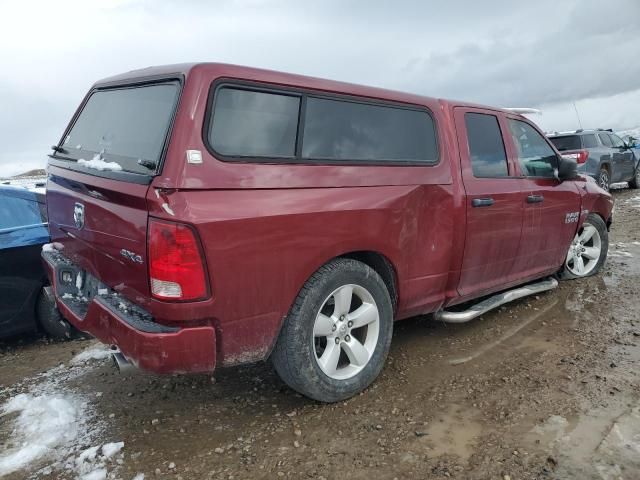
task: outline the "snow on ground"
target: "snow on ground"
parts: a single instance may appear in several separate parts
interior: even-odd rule
[[[38,176],[39,177],[29,177],[13,179],[0,179],[0,185],[6,186],[10,186],[18,188],[24,188],[37,193],[41,193],[46,194],[46,186],[47,178]]]
[[[633,207],[638,208],[640,208],[640,195],[635,195],[637,196],[632,197],[624,202],[628,204],[629,204]]]
[[[100,154],[96,154],[91,160],[79,159],[77,163],[87,168],[94,169],[102,171],[106,170],[117,171],[122,171],[122,166],[116,162],[108,162],[103,160]]]
[[[109,357],[117,351],[109,349],[101,345],[97,345],[97,346],[89,348],[83,351],[78,354],[72,359],[70,363],[74,365],[85,363],[90,360],[101,360]]]
[[[0,477],[15,472],[23,471],[26,478],[36,478],[41,475],[50,475],[55,472],[65,472],[67,476],[84,480],[102,480],[107,478],[108,472],[123,462],[123,442],[104,443],[105,422],[99,418],[94,405],[85,396],[74,391],[67,384],[72,380],[87,374],[97,367],[112,352],[105,346],[92,346],[75,356],[69,365],[62,364],[23,382],[3,390],[0,395],[13,394],[0,408],[0,418],[9,417],[9,436],[0,449]]]

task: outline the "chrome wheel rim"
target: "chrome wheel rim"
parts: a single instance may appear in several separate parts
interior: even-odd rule
[[[609,181],[608,172],[604,170],[603,169],[600,173],[598,180],[598,183],[600,187],[607,191],[609,191]]]
[[[585,222],[583,226],[576,235],[569,249],[565,264],[567,270],[578,277],[585,276],[592,272],[596,266],[600,257],[602,246],[601,238],[599,233],[595,226]]]
[[[374,353],[379,338],[380,322],[380,317],[378,308],[370,292],[360,285],[348,284],[338,288],[326,298],[315,319],[313,333],[313,346],[316,362],[324,374],[335,380],[343,380],[353,377],[366,367]]]

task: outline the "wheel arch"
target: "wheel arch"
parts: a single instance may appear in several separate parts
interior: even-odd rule
[[[293,297],[286,313],[282,316],[282,320],[264,358],[270,358],[284,324],[287,314],[288,316],[297,296],[302,289],[304,285],[318,269],[330,262],[338,258],[348,258],[359,261],[367,265],[379,274],[387,287],[391,299],[394,316],[397,314],[397,310],[399,298],[399,285],[397,267],[388,256],[376,250],[353,250],[325,257],[324,261],[316,265],[316,266],[302,283],[297,291],[296,296]]]
[[[350,258],[361,262],[367,265],[379,274],[387,287],[392,303],[394,314],[397,313],[398,300],[399,296],[398,287],[398,280],[397,271],[392,261],[380,252],[368,250],[361,250],[346,253],[334,258]]]

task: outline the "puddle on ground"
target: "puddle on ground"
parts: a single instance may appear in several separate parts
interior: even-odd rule
[[[427,447],[428,457],[437,457],[443,455],[455,455],[466,462],[473,452],[475,442],[482,432],[481,424],[474,419],[478,412],[457,405],[451,405],[446,412],[439,414],[430,424],[422,436],[418,440]]]
[[[558,466],[556,472],[557,478],[569,478],[615,480],[628,480],[637,479],[640,471],[640,403],[630,407],[620,403],[593,410],[576,418],[568,419],[554,414],[541,424],[534,427],[529,435],[529,440],[544,447],[554,458]]]

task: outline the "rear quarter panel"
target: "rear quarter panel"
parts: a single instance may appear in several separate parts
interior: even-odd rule
[[[208,310],[219,334],[219,357],[223,364],[229,365],[262,359],[269,353],[284,318],[303,284],[320,266],[335,257],[357,251],[372,251],[382,254],[393,264],[398,282],[398,318],[428,311],[441,302],[451,262],[451,233],[454,223],[451,185],[408,185],[337,188],[192,191],[177,191],[163,195],[174,216],[168,216],[165,209],[152,207],[151,215],[194,224],[202,241],[210,278],[212,295]]]

